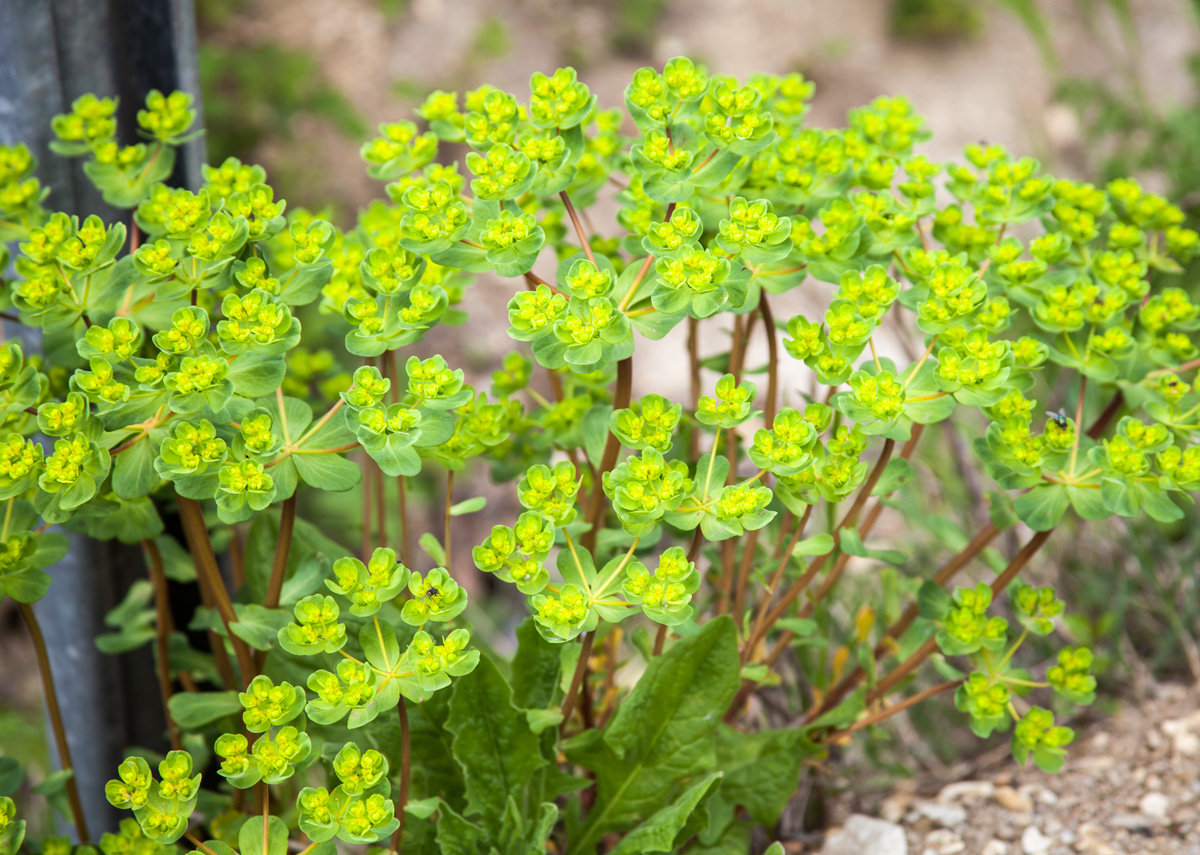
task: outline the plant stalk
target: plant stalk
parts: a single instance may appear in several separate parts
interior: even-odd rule
[[[85,845],[90,843],[90,837],[80,798],[72,760],[44,636],[33,609],[28,603],[18,602],[18,607],[29,631],[34,647],[47,708],[61,766],[72,773],[66,780],[68,800],[80,842]]]
[[[172,750],[180,750],[182,746],[180,731],[170,712],[169,703],[173,693],[169,657],[170,613],[166,580],[161,553],[153,539],[144,539],[142,545],[155,598],[156,619],[155,626],[156,650],[156,663],[162,704]]]

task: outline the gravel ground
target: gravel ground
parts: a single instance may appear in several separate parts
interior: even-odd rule
[[[890,824],[903,827],[910,855],[1167,855],[1200,855],[1200,690],[1170,685],[1156,686],[1144,702],[1128,707],[1080,732],[1064,769],[1051,775],[1007,761],[984,774],[947,784],[913,782],[875,803],[848,795],[834,808],[835,823],[870,830],[881,843],[861,855],[904,855],[900,848],[885,849]],[[832,831],[825,842],[824,855],[843,855],[842,836]],[[885,822],[868,824],[852,815],[874,815]]]

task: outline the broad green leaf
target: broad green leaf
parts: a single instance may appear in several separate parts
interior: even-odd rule
[[[785,729],[743,733],[723,724],[717,731],[717,767],[724,775],[720,788],[707,805],[711,823],[701,839],[712,842],[719,838],[741,807],[757,824],[769,828],[775,825],[798,785],[801,768],[806,760],[821,754],[823,750],[808,740],[803,729]]]
[[[117,496],[126,499],[134,499],[149,494],[162,480],[153,466],[158,452],[158,442],[153,438],[153,431],[150,436],[134,444],[116,456],[113,462],[112,487]]]
[[[609,434],[608,426],[610,414],[612,410],[611,406],[603,404],[596,404],[587,410],[581,422],[582,434],[585,452],[589,461],[596,467],[600,466],[604,449],[607,443]]]
[[[230,624],[230,630],[256,650],[267,651],[274,646],[280,629],[291,621],[288,613],[278,609],[268,609],[258,604],[250,604],[234,603],[234,609],[238,620]]]
[[[23,772],[19,763],[12,757],[2,756],[0,760],[0,797],[9,796],[17,790],[23,778]]]
[[[682,793],[672,804],[659,810],[626,836],[613,851],[611,855],[635,855],[646,852],[676,852],[676,841],[692,816],[720,784],[722,776],[721,772],[714,772]]]
[[[792,552],[793,556],[819,556],[827,554],[832,551],[835,545],[832,535],[823,533],[813,537],[804,539],[797,543]]]
[[[266,830],[264,835],[264,820],[262,816],[253,816],[242,825],[238,835],[238,842],[241,855],[287,855],[288,829],[282,819],[271,815],[266,823]]]
[[[488,838],[487,833],[479,826],[465,819],[454,811],[450,806],[443,801],[439,812],[437,824],[437,843],[440,855],[477,855],[488,851],[483,845]]]
[[[669,803],[677,792],[679,781],[712,768],[716,755],[714,732],[720,719],[739,686],[736,633],[732,619],[723,616],[702,626],[697,632],[678,641],[663,655],[652,659],[640,680],[602,731],[587,731],[563,746],[570,760],[596,772],[597,798],[586,824],[571,847],[571,853],[588,852],[607,832],[625,830]]]
[[[335,452],[313,453],[301,450],[292,454],[291,458],[295,464],[298,475],[305,483],[322,490],[333,492],[344,492],[360,484],[362,472],[358,464]]]
[[[482,657],[473,671],[455,681],[446,728],[454,734],[453,751],[455,759],[462,769],[465,783],[468,813],[480,814],[484,823],[490,827],[499,821],[508,795],[521,792],[529,783],[534,772],[546,762],[542,756],[537,738],[530,729],[525,715],[512,704],[512,693],[508,684],[488,657]]]
[[[238,714],[243,710],[236,691],[220,692],[180,693],[173,695],[169,703],[169,709],[172,718],[182,729],[194,729],[215,721],[226,716]]]
[[[538,631],[533,618],[527,618],[516,630],[518,645],[512,664],[512,694],[514,703],[528,710],[538,710],[550,707],[557,697],[556,691],[562,669],[561,664],[562,645],[554,644],[544,639]]]
[[[1034,531],[1048,531],[1058,524],[1069,506],[1069,498],[1066,486],[1056,484],[1047,484],[1033,488],[1014,499],[1014,508],[1019,518]]]
[[[230,364],[228,378],[232,382],[235,393],[248,398],[256,398],[272,394],[281,384],[286,372],[285,358],[283,354],[266,354],[249,352],[239,356]]]

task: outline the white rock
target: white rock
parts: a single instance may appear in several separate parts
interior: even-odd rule
[[[1142,797],[1138,804],[1139,809],[1143,815],[1157,822],[1164,822],[1167,818],[1171,800],[1164,794],[1160,792],[1149,792]]]
[[[950,784],[943,788],[936,797],[937,801],[942,803],[953,802],[970,802],[984,800],[992,797],[996,789],[994,784],[990,781],[963,781]]]
[[[1200,753],[1200,713],[1194,713],[1186,717],[1163,721],[1160,725],[1163,734],[1171,740],[1173,751],[1178,754],[1186,756],[1192,756]]]
[[[1025,828],[1021,836],[1021,844],[1023,852],[1027,855],[1042,855],[1048,851],[1052,845],[1053,841],[1045,835],[1035,826],[1032,825]]]
[[[998,839],[992,838],[987,841],[981,851],[979,855],[1008,855],[1010,849],[1008,844]]]
[[[948,828],[959,826],[966,822],[967,816],[965,809],[958,805],[940,803],[923,800],[919,800],[913,803],[913,811],[920,816],[924,816],[936,824]]]
[[[859,814],[854,814],[847,821],[843,827],[828,835],[821,851],[822,855],[863,855],[867,853],[874,855],[907,855],[908,851],[905,832],[901,827],[893,823]]]
[[[966,845],[962,839],[952,831],[943,828],[935,830],[926,835],[924,842],[925,851],[932,852],[936,855],[956,855],[965,851]]]

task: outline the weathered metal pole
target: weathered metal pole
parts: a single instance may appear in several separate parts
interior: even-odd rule
[[[123,144],[135,142],[136,113],[149,90],[192,92],[199,107],[193,0],[0,0],[0,144],[26,143],[39,159],[38,178],[52,191],[47,203],[56,210],[79,215],[99,214],[108,222],[129,216],[108,206],[84,176],[78,163],[48,153],[51,117],[69,111],[72,100],[87,93],[119,98],[119,126]],[[103,616],[135,579],[145,577],[140,553],[73,535],[70,553],[49,571],[55,580],[47,597],[35,606],[44,631],[56,684],[63,701],[63,715],[85,815],[95,836],[115,827],[117,815],[104,799],[103,788],[129,744],[160,745],[163,722],[150,655],[114,657],[99,654],[92,641],[103,629]],[[201,137],[180,148],[170,184],[197,187],[205,147]],[[39,347],[36,339],[26,341],[32,349]]]

